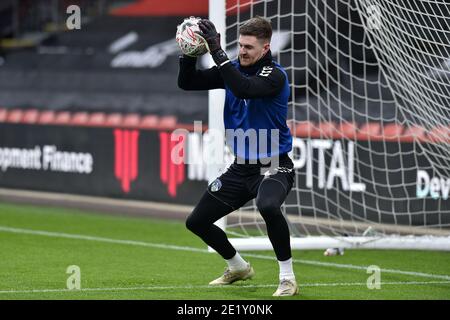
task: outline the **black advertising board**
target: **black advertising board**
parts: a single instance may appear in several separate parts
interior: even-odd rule
[[[159,142],[167,136],[165,131],[83,127],[2,124],[0,128],[0,186],[6,188],[24,189],[106,197],[156,201],[185,204],[193,204],[201,195],[207,185],[206,180],[189,180],[185,166],[171,165],[161,152],[165,147]]]

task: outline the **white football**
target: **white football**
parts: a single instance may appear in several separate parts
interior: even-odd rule
[[[325,250],[324,255],[325,256],[331,256],[344,255],[344,248],[329,248]]]
[[[176,40],[183,54],[194,57],[200,56],[208,52],[208,47],[205,39],[201,36],[195,32],[200,30],[198,24],[198,22],[202,19],[191,16],[191,17],[185,19],[181,24],[177,26]]]

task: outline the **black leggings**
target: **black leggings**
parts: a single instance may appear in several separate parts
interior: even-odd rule
[[[283,262],[291,257],[290,236],[288,226],[280,208],[287,195],[286,186],[278,180],[271,178],[262,180],[259,186],[256,199],[257,207],[266,223],[268,235],[278,260]],[[187,228],[202,239],[205,243],[214,249],[225,259],[231,259],[236,253],[235,249],[228,240],[224,231],[213,223],[235,210],[231,206],[213,195],[209,190],[207,190],[193,211],[189,216],[186,221]]]

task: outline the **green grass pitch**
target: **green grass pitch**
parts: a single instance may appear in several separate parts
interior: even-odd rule
[[[215,253],[207,252],[205,245],[186,229],[183,222],[90,213],[75,210],[7,204],[3,203],[0,207],[0,300],[11,299],[141,299],[155,300],[170,299],[206,300],[225,299],[239,300],[271,299],[278,280],[278,266],[272,251],[244,252],[243,256],[251,262],[256,272],[255,277],[251,280],[224,287],[208,287],[208,282],[221,274],[225,266],[223,260]],[[344,256],[323,257],[323,250],[293,251],[294,268],[300,287],[300,295],[283,299],[450,299],[450,252],[358,250],[347,250]],[[68,290],[66,283],[71,274],[65,272],[71,264],[80,267],[81,290]],[[366,268],[373,264],[381,268],[381,289],[368,289],[367,280],[371,275]]]

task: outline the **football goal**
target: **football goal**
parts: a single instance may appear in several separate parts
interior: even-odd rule
[[[271,21],[273,32],[271,47],[273,56],[287,71],[291,88],[288,123],[294,138],[292,155],[296,171],[295,184],[282,208],[290,228],[293,248],[314,249],[336,247],[347,248],[411,249],[450,250],[450,4],[441,0],[212,0],[210,4],[210,17],[222,34],[222,41],[230,57],[236,59],[238,51],[239,25],[258,14]],[[242,250],[272,249],[262,217],[258,213],[255,203],[251,202],[222,221],[233,245]],[[222,121],[220,111],[224,93],[216,90],[210,93],[210,128],[221,129]],[[211,178],[215,172],[213,167],[210,171]]]

